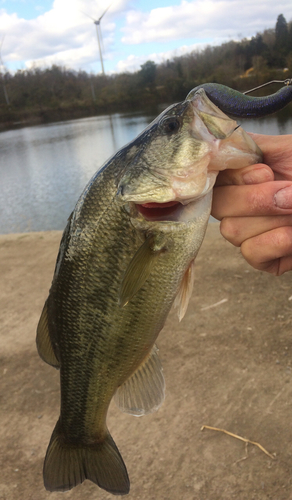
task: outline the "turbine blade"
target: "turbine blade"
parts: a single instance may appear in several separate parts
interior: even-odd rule
[[[106,9],[100,17],[99,17],[98,21],[100,22],[103,17],[109,9],[111,7],[112,3],[106,8]]]
[[[84,12],[80,10],[79,11],[89,18],[93,20],[94,22],[97,20],[95,19],[89,15]]]

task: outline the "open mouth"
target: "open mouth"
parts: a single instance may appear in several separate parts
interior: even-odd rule
[[[166,203],[154,203],[136,204],[136,207],[143,217],[147,220],[167,220],[171,216],[175,215],[178,209],[182,207],[181,203],[175,201],[171,201]]]

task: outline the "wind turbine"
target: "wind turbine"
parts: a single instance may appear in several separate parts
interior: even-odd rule
[[[92,19],[96,27],[96,32],[99,49],[101,66],[102,68],[102,72],[103,76],[105,74],[104,69],[102,53],[102,40],[101,25],[100,27],[101,20],[104,16],[112,4],[110,4],[105,10],[101,16],[97,19],[95,19],[88,15],[83,12],[83,14]]]

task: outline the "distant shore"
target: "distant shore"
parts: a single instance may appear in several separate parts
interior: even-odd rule
[[[132,113],[141,111],[144,114],[155,115],[161,112],[160,108],[164,109],[168,104],[163,105],[152,105],[146,110],[141,110],[140,107],[131,106],[122,106],[104,107],[92,105],[76,106],[71,108],[67,107],[49,108],[41,110],[22,111],[10,110],[0,113],[0,131],[3,131],[18,128],[52,123],[56,122],[73,120],[83,118],[106,115],[116,113]]]
[[[142,110],[140,102],[138,106],[121,105],[117,106],[106,106],[104,107],[92,105],[86,105],[71,107],[63,107],[34,110],[8,110],[0,112],[0,132],[7,130],[21,128],[29,126],[42,125],[56,122],[73,120],[83,118],[87,118],[95,116],[109,115],[116,113],[140,113],[149,115],[149,120],[163,111],[171,102],[151,103]],[[292,113],[292,102],[284,109],[276,113],[277,117],[283,122],[291,117]]]

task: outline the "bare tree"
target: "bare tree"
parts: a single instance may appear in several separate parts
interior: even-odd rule
[[[0,65],[1,71],[2,83],[5,99],[8,106],[10,105],[10,103],[6,87],[5,80],[6,73],[6,69],[3,63],[2,56],[2,46],[4,41],[5,35],[3,35],[2,40],[0,46]]]

